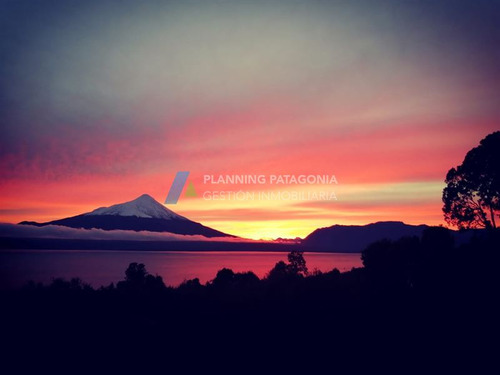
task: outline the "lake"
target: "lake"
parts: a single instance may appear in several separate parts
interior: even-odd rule
[[[49,283],[52,278],[59,277],[67,279],[78,277],[95,287],[111,284],[124,279],[124,271],[131,262],[144,263],[149,273],[161,275],[167,285],[177,286],[185,280],[198,277],[203,284],[214,278],[218,270],[224,267],[229,268],[236,272],[252,271],[261,278],[279,261],[287,259],[287,252],[207,252],[188,251],[190,252],[130,251],[23,250],[2,250],[0,254],[0,289],[7,289],[18,288],[30,280],[38,282]],[[362,265],[360,254],[326,253],[304,253],[309,271],[318,269],[324,272],[336,268],[343,272]]]

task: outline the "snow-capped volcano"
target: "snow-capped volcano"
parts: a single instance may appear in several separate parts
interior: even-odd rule
[[[125,230],[142,231],[165,232],[187,235],[202,235],[208,237],[223,237],[232,236],[205,226],[199,223],[190,220],[169,210],[150,196],[145,194],[131,201],[106,207],[102,207],[90,212],[67,218],[44,223],[30,222],[21,222],[20,224],[41,226],[50,225],[60,225],[75,228],[82,228],[86,229],[95,228],[106,230]]]
[[[120,204],[116,204],[108,207],[102,207],[86,214],[87,216],[94,215],[103,215],[126,216],[134,216],[144,218],[151,218],[171,220],[173,219],[188,220],[188,219],[171,211],[158,202],[153,198],[147,194],[144,194],[139,197],[131,201]]]

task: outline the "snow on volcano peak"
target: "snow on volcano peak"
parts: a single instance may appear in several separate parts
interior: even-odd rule
[[[85,215],[89,216],[96,215],[130,216],[134,216],[144,218],[151,218],[171,220],[188,220],[184,217],[179,215],[168,209],[158,202],[148,194],[144,194],[139,197],[131,201],[106,207],[99,208]]]

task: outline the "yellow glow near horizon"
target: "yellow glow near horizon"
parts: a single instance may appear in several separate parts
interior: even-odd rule
[[[425,224],[436,225],[443,224],[440,197],[443,185],[442,181],[425,181],[421,182],[401,183],[320,186],[309,185],[303,186],[283,186],[276,190],[283,192],[295,192],[302,193],[324,191],[335,191],[338,201],[281,200],[203,200],[202,191],[198,191],[198,197],[194,198],[181,197],[177,205],[167,207],[191,219],[226,233],[253,239],[261,239],[305,237],[316,229],[337,224],[346,225],[361,225],[379,221],[403,221],[410,224]]]

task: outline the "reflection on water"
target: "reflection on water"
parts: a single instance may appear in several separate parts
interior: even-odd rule
[[[96,287],[119,281],[124,278],[124,272],[130,262],[144,263],[150,273],[162,276],[166,284],[175,286],[185,280],[197,277],[204,283],[214,278],[217,271],[224,267],[232,269],[236,272],[252,271],[262,278],[280,260],[286,260],[288,254],[281,252],[163,252],[129,251],[20,250],[0,251],[0,285],[2,289],[20,287],[29,280],[46,283],[55,277],[71,278],[78,277]],[[360,254],[310,253],[306,253],[305,258],[310,271],[317,269],[324,271],[328,271],[334,268],[344,271],[361,266]]]

